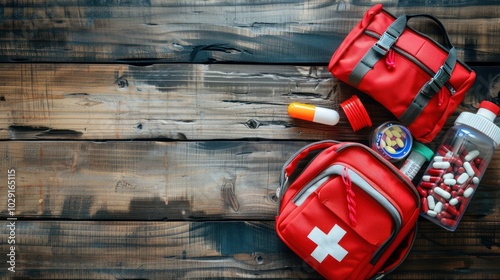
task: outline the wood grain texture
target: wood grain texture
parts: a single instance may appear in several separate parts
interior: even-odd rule
[[[275,232],[276,194],[280,169],[287,158],[310,141],[331,139],[366,143],[373,127],[353,132],[339,104],[355,93],[361,98],[375,125],[394,119],[387,110],[367,96],[334,79],[325,68],[334,51],[370,6],[379,1],[393,14],[429,13],[442,20],[461,59],[472,65],[477,74],[476,82],[430,147],[434,149],[460,112],[475,112],[480,101],[500,96],[500,4],[495,0],[350,0],[234,1],[126,0],[57,1],[3,0],[0,7],[0,279],[322,279],[319,275],[282,243]],[[387,279],[500,279],[500,150],[497,150],[481,183],[457,230],[449,233],[421,217],[413,248],[407,258]],[[293,100],[338,110],[342,121],[331,127],[289,118],[285,110]],[[8,170],[15,170],[16,204],[11,216],[7,198]],[[410,25],[439,39],[435,29],[425,21],[414,19]],[[8,271],[11,245],[15,245],[16,273]]]
[[[294,101],[311,102],[341,111],[339,103],[350,96],[355,90],[335,81],[330,73],[322,67],[306,66],[228,65],[199,65],[193,64],[159,65],[140,67],[124,65],[62,64],[1,64],[0,71],[5,86],[0,87],[0,134],[3,139],[138,139],[164,138],[182,140],[252,138],[291,139],[352,138],[351,128],[344,114],[340,124],[333,127],[292,120],[287,115],[287,105]]]
[[[9,141],[0,143],[0,180],[5,183],[8,179],[8,170],[16,170],[16,210],[20,218],[103,220],[176,220],[221,219],[273,220],[276,214],[277,204],[276,190],[278,186],[281,169],[286,160],[308,142],[298,141],[256,141],[156,142],[141,141],[137,142],[38,141],[30,142]],[[500,210],[500,149],[490,164],[477,193],[467,211],[468,215],[478,215],[491,221],[497,221]],[[0,201],[0,217],[8,218],[7,199]],[[8,193],[6,184],[1,184],[0,193]]]
[[[306,143],[298,141],[284,142],[226,142],[220,141],[198,142],[62,142],[9,142],[0,143],[2,179],[7,180],[7,170],[16,170],[17,217],[51,219],[55,218],[105,220],[171,220],[224,219],[273,220],[276,213],[277,205],[276,191],[281,168],[286,159]],[[8,217],[6,200],[0,200],[1,216]],[[0,193],[7,193],[6,184],[1,184]]]
[[[65,1],[3,1],[0,11],[0,62],[119,62],[134,63],[187,62],[203,63],[218,62],[285,63],[327,63],[334,51],[367,9],[376,2],[384,2],[388,10],[396,15],[407,13],[430,13],[441,19],[448,30],[460,58],[466,61],[500,62],[500,5],[494,1],[329,1],[323,0],[303,1],[252,1],[244,0],[227,2],[222,0],[205,2],[201,4],[197,1],[148,1],[84,1],[69,0]],[[414,26],[432,34],[434,30],[425,23],[415,23]]]
[[[22,277],[60,279],[193,279],[226,278],[268,278],[281,279],[289,276],[293,278],[305,278],[314,274],[301,269],[302,261],[292,253],[280,242],[274,231],[273,224],[269,222],[139,222],[82,222],[18,221],[16,229],[16,277]],[[8,277],[11,272],[1,269],[0,276]],[[2,243],[2,253],[10,248]],[[2,228],[6,224],[2,221]]]
[[[211,140],[216,139],[243,139],[247,138],[311,140],[332,139],[340,140],[367,141],[372,128],[361,129],[354,134],[340,104],[354,94],[361,98],[375,126],[395,118],[384,108],[366,95],[335,79],[325,66],[259,65],[214,65],[180,64],[156,65],[144,67],[114,64],[16,64],[0,64],[1,85],[0,90],[0,139],[67,139],[84,140],[131,139]],[[443,130],[448,129],[457,115],[464,110],[475,112],[479,101],[497,96],[500,89],[500,67],[496,66],[473,67],[477,74],[476,83],[469,91],[464,101]],[[340,113],[340,122],[334,127],[289,118],[287,112],[288,104],[295,101],[309,103],[336,110]]]
[[[239,279],[322,279],[314,271],[287,248],[276,235],[273,222],[224,221],[202,222],[139,222],[43,221],[20,221],[16,221],[16,276],[43,279],[79,278],[90,279],[210,279],[216,278]],[[388,275],[386,279],[497,279],[500,275],[498,268],[500,253],[496,235],[500,225],[498,221],[477,223],[470,219],[462,223],[460,228],[454,233],[439,230],[429,223],[420,223],[416,242],[406,261],[395,271]],[[1,269],[0,276],[8,278],[10,272]],[[0,250],[8,253],[8,244],[2,243]],[[0,225],[3,229],[9,223],[1,221]],[[2,232],[2,241],[5,236]]]

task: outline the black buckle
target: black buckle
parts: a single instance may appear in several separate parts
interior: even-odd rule
[[[437,93],[439,92],[442,87],[442,85],[440,86],[438,81],[435,79],[433,78],[429,81],[423,86],[421,91],[422,95],[427,96],[425,97],[431,98]]]

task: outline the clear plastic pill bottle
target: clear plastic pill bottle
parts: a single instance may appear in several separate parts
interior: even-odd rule
[[[463,111],[456,120],[454,126],[447,131],[442,142],[435,153],[419,184],[416,186],[421,198],[421,215],[446,229],[452,231],[456,229],[482,178],[493,155],[495,150],[500,143],[500,128],[493,122],[500,111],[500,107],[490,101],[482,101],[476,114]]]
[[[435,153],[432,150],[423,144],[419,142],[414,142],[411,152],[399,170],[404,174],[411,180],[413,180],[420,170],[426,161],[430,161]]]

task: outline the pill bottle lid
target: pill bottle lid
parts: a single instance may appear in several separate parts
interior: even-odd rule
[[[365,108],[358,97],[354,95],[340,104],[344,111],[354,131],[356,131],[362,128],[372,126],[371,120]]]
[[[423,144],[415,141],[413,144],[412,151],[415,151],[419,153],[426,158],[427,161],[430,161],[434,155],[434,152],[429,148]]]
[[[488,137],[492,139],[497,147],[500,143],[500,128],[493,121],[500,111],[500,107],[491,102],[487,101],[481,102],[477,113],[475,114],[468,112],[464,112],[459,115],[455,122],[455,125],[463,124],[471,127],[479,131]]]
[[[489,101],[482,101],[480,104],[477,114],[482,115],[482,116],[487,118],[491,121],[493,121],[500,112],[500,106],[498,106],[495,104]]]

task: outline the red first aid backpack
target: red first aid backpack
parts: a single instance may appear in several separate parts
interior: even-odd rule
[[[278,192],[280,203],[276,220],[276,231],[283,242],[319,273],[328,279],[365,279],[382,276],[391,271],[404,260],[412,245],[415,237],[420,204],[417,192],[410,180],[389,162],[366,146],[358,143],[326,141],[321,141],[309,145],[301,149],[285,163],[281,176]]]

